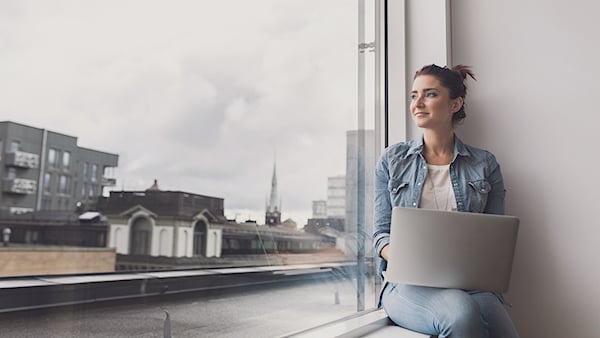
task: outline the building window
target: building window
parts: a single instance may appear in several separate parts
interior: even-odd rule
[[[7,171],[7,177],[10,181],[10,179],[15,179],[16,177],[16,169],[12,167],[9,167]]]
[[[45,173],[44,176],[44,183],[43,187],[45,192],[50,192],[51,186],[51,174],[49,173]]]
[[[59,178],[59,185],[58,192],[64,194],[68,193],[67,192],[67,180],[68,182],[67,176],[63,175],[60,175]]]
[[[50,166],[54,166],[56,165],[57,155],[57,150],[52,148],[50,148],[48,152],[48,163]]]
[[[131,229],[131,240],[130,244],[131,250],[130,254],[135,255],[149,255],[151,247],[151,240],[152,226],[148,218],[144,217],[138,217],[133,223]]]
[[[11,141],[9,152],[16,152],[20,150],[20,142],[18,141],[13,141],[15,140]]]
[[[42,210],[49,210],[50,208],[51,202],[50,198],[46,198],[48,197],[42,199]]]
[[[207,227],[206,223],[202,221],[199,221],[195,224],[194,229],[193,254],[197,256],[204,256],[205,246],[206,241]]]
[[[26,230],[25,233],[25,243],[36,243],[38,240],[39,235],[38,231],[32,230]]]
[[[69,168],[70,164],[70,152],[66,151],[63,152],[62,161],[62,166],[65,168]]]
[[[83,177],[84,179],[87,178],[88,170],[88,162],[84,162],[83,165],[83,170],[82,168],[83,173]]]
[[[98,166],[97,164],[93,164],[91,170],[91,180],[92,182],[96,182],[97,180]]]

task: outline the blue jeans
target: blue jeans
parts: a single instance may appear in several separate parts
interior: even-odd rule
[[[446,289],[390,283],[386,283],[381,295],[381,304],[391,320],[398,325],[408,329],[430,335],[436,335],[440,338],[450,337],[471,338],[507,338],[518,337],[515,327],[498,296],[490,292],[465,291],[454,289]]]

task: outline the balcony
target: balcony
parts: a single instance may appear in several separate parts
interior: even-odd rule
[[[101,186],[106,187],[112,187],[116,186],[116,178],[102,177],[101,182]]]
[[[12,179],[4,179],[3,186],[3,191],[8,193],[29,195],[30,194],[35,194],[37,186],[37,181],[28,179],[18,178]]]
[[[17,215],[19,215],[29,213],[34,211],[34,209],[32,208],[14,207],[9,207],[9,210],[10,214]]]
[[[38,168],[39,164],[39,155],[31,153],[20,151],[13,151],[15,152],[10,152],[6,154],[6,158],[5,162],[7,166],[11,166],[25,168]]]

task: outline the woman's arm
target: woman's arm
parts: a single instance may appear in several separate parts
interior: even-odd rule
[[[504,186],[503,179],[499,164],[498,164],[494,155],[488,152],[488,164],[491,171],[487,178],[487,179],[491,186],[491,190],[488,194],[486,206],[483,213],[496,214],[504,214],[505,210],[505,197],[506,191]]]
[[[387,160],[387,152],[384,152],[380,158],[375,168],[374,207],[374,230],[373,237],[374,247],[377,254],[387,260],[387,253],[388,249],[391,217],[391,213],[392,209],[389,190],[388,188],[389,174]]]

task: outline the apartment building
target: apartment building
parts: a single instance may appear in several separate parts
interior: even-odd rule
[[[86,210],[95,209],[98,197],[102,195],[103,188],[116,185],[116,180],[111,173],[118,164],[118,155],[100,151],[79,147],[76,137],[4,120],[0,125],[0,185],[0,214],[17,214],[43,210]]]

